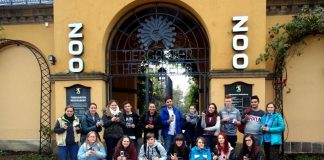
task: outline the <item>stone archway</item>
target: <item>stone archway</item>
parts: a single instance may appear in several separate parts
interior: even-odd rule
[[[136,95],[139,92],[136,83],[139,79],[145,80],[145,104],[152,100],[150,93],[151,83],[148,77],[163,77],[168,80],[167,71],[172,69],[164,66],[178,65],[186,70],[185,75],[197,76],[199,80],[200,106],[206,106],[207,102],[208,89],[209,55],[209,43],[207,39],[207,35],[203,27],[195,17],[182,7],[168,4],[159,3],[157,4],[149,4],[133,10],[129,13],[125,15],[123,20],[115,26],[114,31],[107,45],[107,70],[109,77],[108,99],[113,98],[119,100],[126,100],[136,103]],[[171,74],[183,74],[175,71]],[[155,66],[155,68],[150,68],[150,66]]]

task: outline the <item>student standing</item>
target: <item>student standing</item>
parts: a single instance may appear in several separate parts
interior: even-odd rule
[[[56,140],[58,148],[58,154],[59,160],[67,160],[69,155],[70,160],[77,160],[77,155],[79,147],[78,144],[80,141],[80,124],[79,120],[74,114],[74,108],[72,105],[68,105],[65,109],[65,114],[57,119],[54,130],[54,133],[56,133]]]
[[[160,115],[162,123],[162,134],[164,141],[164,145],[166,150],[170,150],[169,149],[174,140],[174,138],[176,134],[180,134],[182,130],[182,126],[184,122],[184,119],[182,114],[181,111],[174,106],[173,107],[173,102],[172,98],[169,97],[165,99],[165,105],[163,106],[162,107]]]
[[[242,124],[245,124],[244,132],[245,136],[247,134],[253,135],[255,137],[257,145],[258,144],[259,144],[262,133],[260,130],[261,124],[261,120],[262,116],[266,113],[263,110],[259,109],[259,100],[258,96],[252,96],[250,100],[251,108],[247,108],[242,116]]]
[[[100,118],[97,112],[97,107],[96,103],[91,103],[89,107],[89,110],[85,112],[86,113],[82,116],[81,123],[81,145],[86,139],[86,137],[89,132],[94,131],[99,135],[99,131],[100,133],[102,130],[103,121]],[[99,139],[100,141],[100,137],[98,137]]]
[[[224,104],[225,104],[224,108],[220,111],[221,123],[221,132],[224,132],[226,135],[232,147],[235,149],[237,140],[237,126],[241,124],[241,116],[239,110],[232,106],[232,96],[230,95],[225,95],[225,97]]]
[[[123,135],[123,127],[125,124],[123,116],[123,114],[119,109],[117,102],[114,100],[110,100],[107,106],[104,111],[103,115],[104,129],[105,127],[104,133],[104,137],[107,149],[107,160],[112,160],[115,146],[116,148],[117,143],[119,140]]]
[[[281,114],[277,112],[275,112],[276,107],[274,103],[268,103],[266,107],[266,114],[262,117],[261,122],[262,123],[261,130],[263,132],[263,136],[261,136],[261,144],[263,144],[266,158],[266,160],[275,160],[279,159],[279,154],[280,146],[282,143],[282,132],[284,132],[285,128],[285,124],[283,118]]]

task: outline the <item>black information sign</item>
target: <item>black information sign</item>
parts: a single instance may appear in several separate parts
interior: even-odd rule
[[[250,106],[250,98],[252,95],[252,86],[253,85],[242,82],[236,82],[231,84],[225,85],[225,95],[228,94],[232,96],[232,105],[239,110],[241,114],[242,114],[244,110]]]
[[[74,106],[75,110],[74,114],[79,118],[81,118],[84,113],[88,110],[88,106],[90,105],[90,87],[86,87],[78,84],[66,88],[66,101],[67,105],[71,105]]]

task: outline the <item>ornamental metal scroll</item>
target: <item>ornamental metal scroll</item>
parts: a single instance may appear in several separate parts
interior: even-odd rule
[[[158,70],[163,67],[171,74],[207,74],[209,65],[209,46],[202,26],[189,14],[182,9],[178,8],[171,8],[160,6],[147,8],[134,13],[127,18],[123,22],[116,31],[110,47],[108,51],[109,58],[108,67],[108,72],[112,75],[129,75],[158,74]],[[185,68],[185,73],[181,69]]]

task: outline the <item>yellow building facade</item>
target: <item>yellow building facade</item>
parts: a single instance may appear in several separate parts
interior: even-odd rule
[[[137,93],[137,86],[139,65],[138,61],[143,61],[142,56],[159,55],[159,51],[148,52],[146,48],[163,49],[169,53],[176,53],[174,49],[179,50],[179,57],[184,56],[182,63],[186,60],[192,59],[189,64],[195,64],[194,70],[199,79],[200,111],[204,110],[207,103],[214,102],[218,106],[218,110],[222,109],[226,86],[236,83],[247,84],[252,87],[251,94],[260,96],[260,108],[264,110],[266,103],[273,101],[273,93],[271,77],[272,69],[272,62],[257,64],[255,62],[259,55],[264,52],[268,38],[267,29],[278,23],[285,23],[292,19],[293,13],[288,9],[295,4],[286,4],[282,2],[259,0],[205,0],[201,1],[193,0],[99,0],[95,1],[87,0],[80,1],[76,0],[56,0],[52,3],[32,8],[0,8],[3,12],[0,18],[4,30],[0,31],[0,38],[9,39],[0,44],[0,106],[2,110],[0,117],[0,148],[18,150],[38,150],[48,139],[42,140],[44,129],[53,128],[57,118],[64,114],[64,109],[67,104],[68,88],[78,85],[90,88],[90,101],[97,103],[99,114],[110,98],[116,99],[120,102],[127,100],[135,104],[144,99],[138,99]],[[311,152],[322,153],[324,149],[324,131],[321,99],[324,95],[324,77],[323,73],[324,67],[322,62],[324,45],[323,36],[308,36],[305,41],[308,45],[298,46],[304,54],[299,57],[293,57],[287,61],[288,82],[284,95],[284,113],[287,126],[285,134],[285,152]],[[165,26],[164,30],[155,28],[149,31],[155,35],[146,37],[145,27],[153,26],[155,21]],[[309,5],[305,2],[296,2],[297,9],[303,5]],[[167,31],[174,35],[170,37],[162,35]],[[182,51],[190,49],[190,56]],[[11,10],[17,10],[16,14],[12,14]],[[132,58],[127,58],[129,52]],[[137,52],[140,48],[144,52]],[[46,124],[47,128],[41,125]]]

